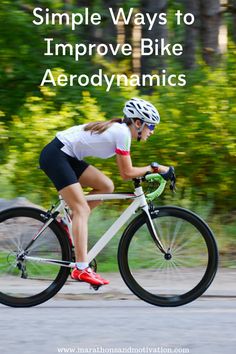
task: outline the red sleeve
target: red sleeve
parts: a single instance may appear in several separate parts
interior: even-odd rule
[[[125,156],[129,156],[130,155],[130,151],[123,150],[116,148],[115,152],[117,152],[115,153],[121,155]]]

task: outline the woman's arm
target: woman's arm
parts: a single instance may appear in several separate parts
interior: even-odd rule
[[[150,172],[154,172],[152,167],[150,165],[143,167],[133,167],[132,162],[130,155],[121,155],[117,154],[116,156],[118,168],[122,179],[126,180],[145,175],[145,173]],[[166,173],[169,167],[164,166],[159,164],[158,169],[158,173]]]

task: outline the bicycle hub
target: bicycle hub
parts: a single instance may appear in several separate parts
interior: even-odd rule
[[[167,260],[170,260],[172,257],[171,253],[167,253],[169,252],[165,253],[164,257],[166,261]]]

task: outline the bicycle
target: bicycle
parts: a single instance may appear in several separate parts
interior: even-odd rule
[[[144,177],[134,179],[134,193],[89,195],[86,196],[87,201],[98,200],[121,200],[130,199],[132,202],[90,250],[88,256],[91,267],[96,270],[96,257],[119,230],[137,210],[141,211],[130,223],[126,228],[119,242],[118,251],[118,260],[119,270],[124,281],[128,287],[136,296],[152,305],[170,307],[184,305],[194,300],[203,294],[212,282],[217,270],[218,256],[217,245],[212,232],[209,227],[200,217],[189,210],[174,206],[167,206],[155,207],[153,201],[163,193],[167,182],[158,174],[149,174]],[[17,207],[4,210],[0,213],[0,303],[14,307],[28,307],[38,305],[52,298],[63,286],[75,264],[70,212],[61,196],[57,204],[47,211],[29,207]],[[145,180],[151,188],[150,192],[145,194],[141,184]]]

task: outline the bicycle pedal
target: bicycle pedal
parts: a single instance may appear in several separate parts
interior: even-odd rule
[[[23,279],[27,279],[28,277],[28,273],[26,272],[22,272],[21,277]]]
[[[90,284],[90,288],[96,291],[100,290],[98,289],[103,285],[94,285]]]

